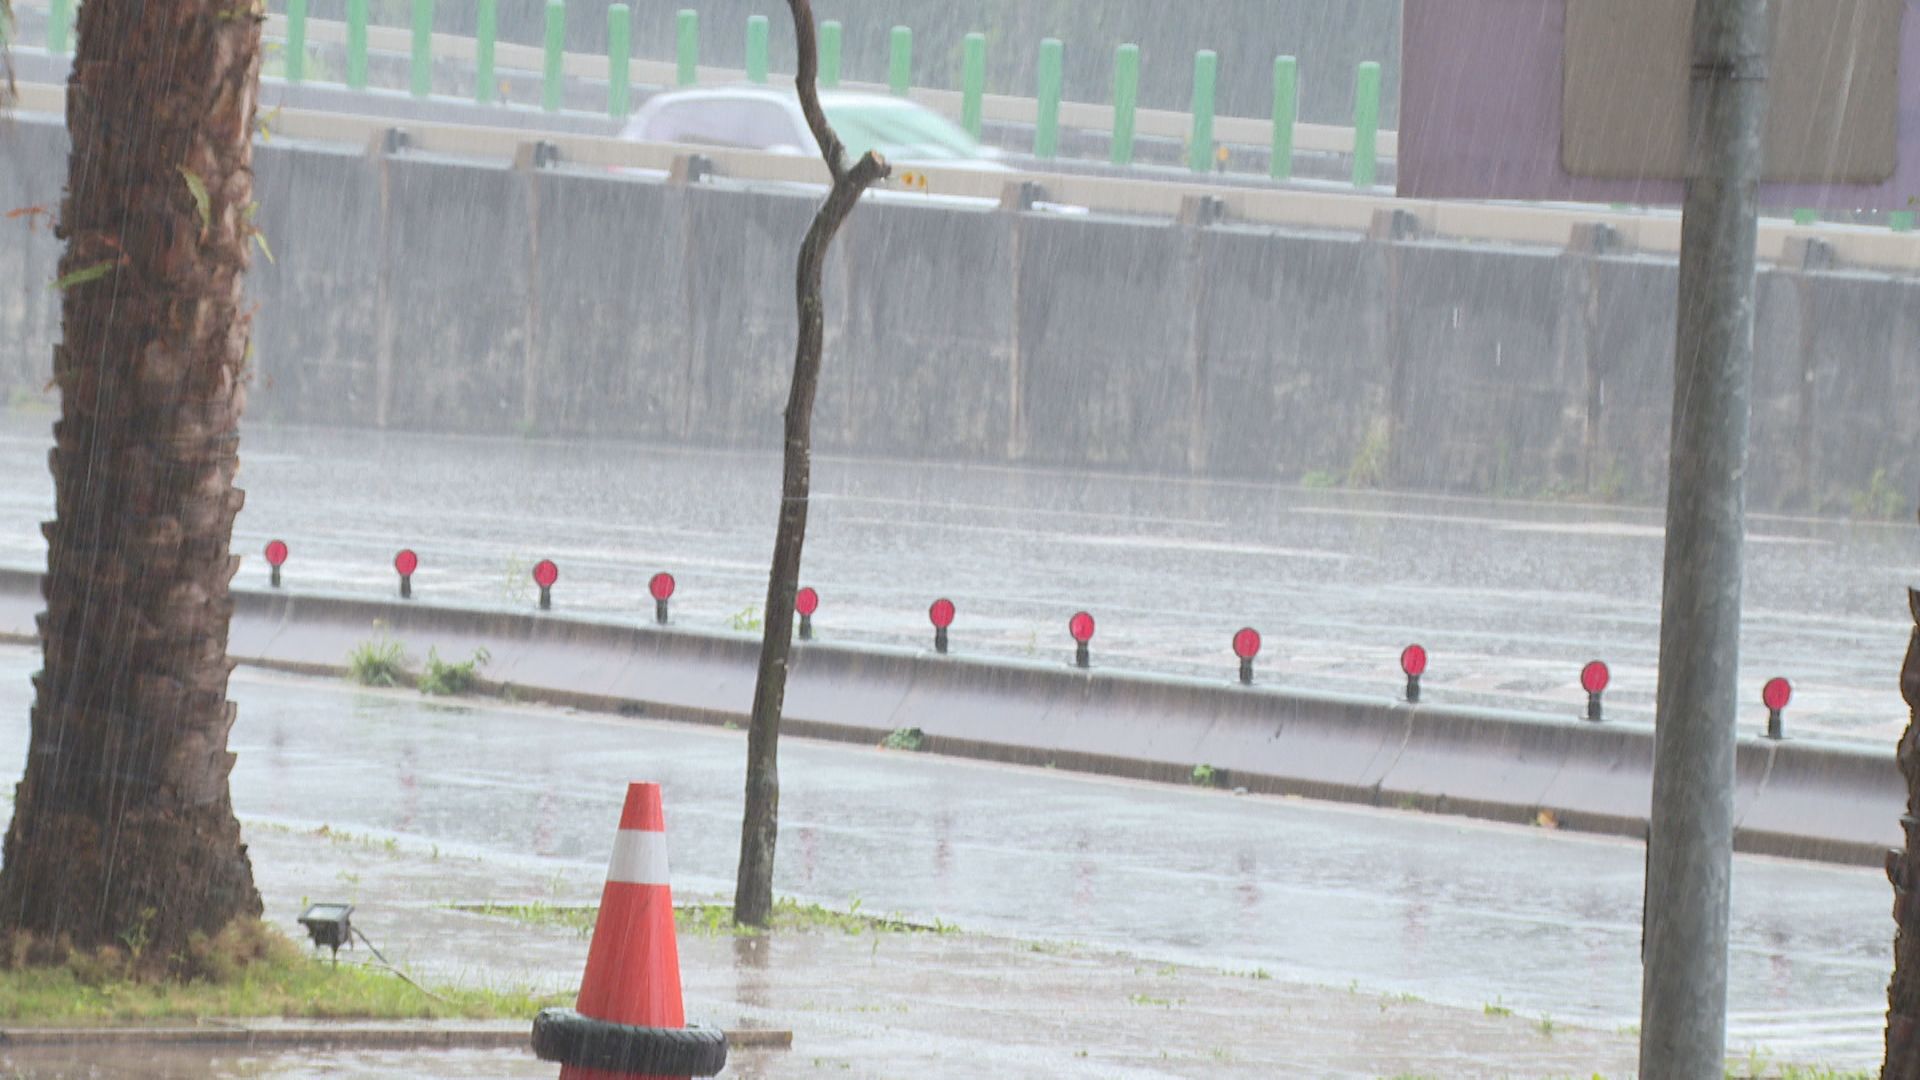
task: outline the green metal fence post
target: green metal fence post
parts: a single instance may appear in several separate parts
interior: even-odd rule
[[[1122,166],[1131,164],[1134,148],[1140,67],[1140,50],[1136,44],[1119,45],[1115,53],[1113,95],[1114,117],[1110,159],[1113,164]]]
[[[842,66],[842,23],[829,19],[820,25],[818,38],[819,68],[818,82],[820,86],[831,89],[839,86]]]
[[[678,11],[676,35],[677,75],[679,86],[693,86],[697,80],[698,44],[698,31],[699,17],[697,12],[689,8]]]
[[[497,31],[497,0],[477,0],[475,102],[488,104],[494,96],[494,66]]]
[[[308,13],[308,0],[287,0],[287,36],[284,45],[284,79],[289,84],[299,84],[304,81],[305,73],[306,28]]]
[[[911,87],[912,63],[912,30],[904,26],[894,26],[891,31],[890,44],[889,85],[890,92],[895,96],[905,97],[909,94]]]
[[[1210,50],[1200,50],[1195,57],[1191,114],[1192,126],[1189,149],[1189,162],[1192,172],[1206,172],[1212,168],[1214,155],[1213,135],[1215,92],[1217,80],[1217,54]]]
[[[559,111],[563,103],[564,80],[565,6],[563,0],[548,0],[545,10],[545,45],[542,108],[549,112]]]
[[[747,25],[745,70],[748,81],[764,85],[768,79],[768,60],[770,21],[765,15],[753,15],[748,20]]]
[[[1282,55],[1274,61],[1272,121],[1272,135],[1270,151],[1270,177],[1277,180],[1286,180],[1291,178],[1294,129],[1297,118],[1297,63],[1295,57]]]
[[[841,52],[841,25],[832,19],[820,24],[820,86],[829,90],[839,85],[839,52]]]
[[[1035,132],[1034,156],[1044,159],[1052,159],[1057,153],[1059,111],[1062,92],[1064,45],[1059,39],[1047,38],[1040,43],[1039,50],[1037,84],[1037,112]]]
[[[367,47],[368,0],[348,0],[347,7],[347,87],[362,91],[367,85]]]
[[[410,85],[412,96],[419,98],[430,97],[432,90],[432,60],[433,0],[412,0],[412,23]]]
[[[70,34],[73,23],[73,13],[71,0],[50,0],[48,12],[47,47],[49,52],[56,55],[64,54],[69,51]]]
[[[608,12],[609,46],[609,116],[624,121],[631,111],[630,98],[631,24],[630,7],[623,2],[610,5]]]
[[[1356,71],[1354,115],[1353,183],[1355,187],[1370,187],[1375,183],[1381,80],[1381,68],[1377,62],[1368,61],[1360,64]]]
[[[982,109],[986,71],[986,38],[984,33],[972,32],[964,38],[962,82],[963,86],[962,125],[976,140],[980,137],[982,129]]]

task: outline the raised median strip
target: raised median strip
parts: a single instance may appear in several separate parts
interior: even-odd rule
[[[1573,244],[1578,232],[1604,225],[1621,250],[1660,256],[1676,255],[1681,241],[1678,214],[1593,207],[1405,199],[1383,194],[1212,183],[1199,176],[1185,182],[1051,171],[999,172],[920,166],[937,195],[1001,201],[1022,190],[1038,192],[1043,202],[1109,214],[1178,220],[1204,199],[1219,210],[1219,220],[1243,225],[1367,234],[1398,220],[1423,237],[1561,249]],[[825,166],[815,159],[735,149],[635,142],[579,132],[363,115],[286,106],[271,111],[262,124],[273,136],[378,151],[394,128],[404,129],[409,152],[505,163],[541,160],[536,144],[544,144],[572,166],[644,170],[668,176],[698,154],[710,175],[750,183],[826,183]],[[1767,263],[1804,262],[1808,243],[1815,240],[1836,266],[1904,273],[1920,272],[1920,242],[1913,233],[1834,224],[1802,224],[1767,218],[1758,227],[1758,258]],[[65,115],[63,86],[22,82],[16,107],[25,123]]]
[[[1474,817],[1639,838],[1646,828],[1653,750],[1651,726],[1311,692],[1217,682],[813,641],[796,643],[783,725],[799,736],[875,744],[897,731],[916,731],[918,747],[929,752],[1167,782],[1191,783],[1199,770],[1213,786]],[[340,674],[354,648],[384,634],[413,656],[490,654],[483,686],[532,700],[640,717],[718,724],[742,720],[752,700],[758,638],[538,614],[443,607],[340,597],[237,591],[228,653],[241,663],[307,674]],[[1746,852],[1876,866],[1897,843],[1905,790],[1890,750],[1818,742],[1747,737],[1738,744],[1735,844]],[[41,603],[37,573],[0,570],[0,637],[32,643]]]

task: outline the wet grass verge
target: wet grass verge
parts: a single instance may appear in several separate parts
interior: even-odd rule
[[[419,986],[388,966],[320,958],[272,928],[256,923],[237,932],[230,930],[201,947],[181,977],[168,979],[134,975],[137,958],[120,949],[69,953],[65,964],[16,965],[0,971],[0,1014],[8,1025],[77,1026],[117,1025],[206,1018],[269,1018],[323,1020],[530,1019],[544,1006],[570,1004],[571,995],[543,995],[519,987]]]
[[[896,915],[878,916],[861,912],[857,899],[846,912],[785,897],[775,901],[771,931],[779,933],[839,933],[851,936],[866,934],[958,934],[956,926],[936,920],[931,924],[910,921]],[[597,907],[562,905],[536,901],[522,904],[486,903],[449,905],[453,910],[540,926],[569,928],[586,938],[592,932],[597,915]],[[766,932],[734,924],[731,905],[696,903],[675,906],[676,930],[682,934],[701,937],[751,937]]]

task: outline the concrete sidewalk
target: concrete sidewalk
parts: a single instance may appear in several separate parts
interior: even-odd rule
[[[1540,1016],[1454,1009],[1359,989],[1306,986],[1252,973],[1199,969],[1069,943],[1027,942],[972,933],[779,932],[765,939],[682,933],[680,943],[689,1019],[728,1026],[792,1029],[793,1050],[736,1050],[726,1076],[764,1078],[834,1075],[853,1077],[1369,1077],[1406,1075],[1475,1077],[1627,1076],[1635,1058],[1632,1033],[1576,1029]],[[454,911],[450,901],[589,903],[598,897],[598,875],[570,872],[544,876],[532,870],[329,832],[328,836],[254,824],[247,832],[270,920],[291,929],[303,899],[338,896],[357,901],[356,921],[390,958],[422,978],[568,989],[576,985],[589,942],[576,931]],[[119,1048],[95,1046],[0,1049],[0,1065],[23,1077],[381,1077],[454,1076],[551,1077],[554,1069],[511,1047],[423,1052],[366,1047],[274,1054],[256,1050]]]

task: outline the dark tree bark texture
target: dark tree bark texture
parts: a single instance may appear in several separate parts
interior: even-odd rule
[[[230,799],[228,735],[236,714],[227,699],[232,524],[244,498],[234,485],[251,325],[241,290],[253,234],[251,156],[264,6],[253,0],[87,0],[79,9],[77,54],[69,86],[70,174],[60,216],[63,334],[52,365],[62,401],[50,460],[56,491],[40,630],[45,657],[32,714],[29,755],[0,869],[0,932],[28,932],[35,940],[136,947],[152,968],[178,956],[195,932],[213,933],[262,909]]]
[[[1909,800],[1902,820],[1905,848],[1888,852],[1887,871],[1894,890],[1893,917],[1896,924],[1895,963],[1890,987],[1883,1076],[1887,1080],[1920,1080],[1920,904],[1914,897],[1920,885],[1920,796],[1920,591],[1909,589],[1909,602],[1915,625],[1901,675],[1901,692],[1911,712],[1910,723],[1899,744],[1898,764],[1908,786]]]
[[[745,805],[734,911],[736,923],[765,928],[772,914],[772,879],[778,827],[778,736],[791,647],[794,605],[807,519],[810,484],[810,431],[823,345],[823,267],[832,240],[866,189],[889,174],[886,161],[871,151],[848,169],[844,148],[828,122],[818,100],[816,33],[809,0],[789,0],[798,46],[797,90],[810,127],[820,146],[833,183],[802,244],[797,265],[798,338],[794,371],[785,418],[783,490],[763,625],[764,636],[749,727]]]

